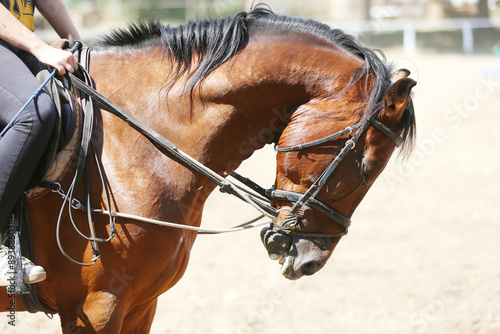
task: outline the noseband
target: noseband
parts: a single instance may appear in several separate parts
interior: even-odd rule
[[[340,152],[330,164],[304,194],[273,188],[265,192],[269,198],[294,203],[289,212],[296,217],[294,222],[280,226],[275,224],[271,227],[276,229],[280,232],[288,235],[302,237],[322,237],[329,238],[340,237],[347,234],[351,221],[350,219],[336,210],[332,207],[320,201],[315,198],[322,188],[341,162],[354,147],[361,136],[367,129],[371,125],[380,132],[396,143],[398,147],[402,142],[402,138],[388,127],[384,124],[376,119],[379,111],[366,121],[361,121],[336,133],[307,143],[285,148],[276,148],[276,152],[280,153],[285,152],[298,151],[318,145],[350,133],[354,130],[357,130],[352,138],[347,140]],[[305,206],[308,206],[315,209],[324,214],[344,229],[342,232],[334,233],[319,233],[300,231],[297,230],[300,220],[298,211]]]

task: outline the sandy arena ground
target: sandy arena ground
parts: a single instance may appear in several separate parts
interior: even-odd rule
[[[500,156],[500,75],[493,79],[482,76],[484,71],[500,68],[500,59],[491,56],[419,55],[407,58],[417,65],[412,65],[398,57],[393,58],[411,69],[419,84],[414,88],[418,127],[418,144],[412,158],[404,165],[395,157],[363,201],[352,218],[353,224],[348,235],[341,241],[328,264],[316,275],[292,282],[281,277],[279,265],[269,259],[260,241],[258,230],[215,236],[199,236],[192,251],[192,258],[185,276],[175,287],[160,298],[152,333],[209,334],[334,333],[361,334],[440,333],[500,333],[500,193]],[[207,204],[203,227],[225,227],[237,224],[255,215],[252,209],[215,191]],[[42,314],[19,313],[15,328],[8,326],[4,312],[0,324],[0,333],[60,333],[58,316],[51,321]],[[270,147],[254,154],[240,169],[243,174],[253,177],[263,185],[271,186],[274,176],[274,154]],[[386,52],[390,59],[398,53]]]

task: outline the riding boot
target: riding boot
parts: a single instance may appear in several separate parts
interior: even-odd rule
[[[15,266],[14,262],[15,260],[14,251],[6,246],[0,243],[0,286],[8,286],[14,284],[14,270]],[[35,265],[28,259],[24,257],[22,257],[24,284],[30,284],[37,283],[44,280],[46,277],[46,273],[43,267]]]

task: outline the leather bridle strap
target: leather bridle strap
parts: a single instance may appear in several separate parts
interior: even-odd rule
[[[344,146],[340,152],[315,182],[311,186],[294,204],[290,210],[290,214],[297,214],[298,210],[304,205],[305,205],[317,195],[325,185],[327,181],[339,165],[347,155],[355,146],[358,140],[361,135],[366,129],[368,127],[368,123],[364,122],[363,126],[359,129],[351,139],[347,140]]]
[[[373,117],[369,119],[370,124],[374,126],[377,130],[393,141],[396,145],[398,147],[402,144],[403,140],[403,139],[388,127],[386,125],[379,121],[374,117]]]
[[[274,226],[290,235],[308,237],[338,237],[346,234],[351,220],[330,206],[316,199],[315,198],[338,166],[347,155],[355,146],[359,138],[366,130],[371,125],[394,142],[399,146],[402,142],[402,138],[381,122],[376,119],[378,112],[366,121],[359,122],[354,125],[336,133],[307,143],[285,148],[274,148],[278,152],[286,152],[297,151],[318,145],[352,132],[353,129],[357,129],[356,133],[351,139],[347,140],[341,151],[319,177],[304,194],[297,193],[283,190],[272,189],[265,194],[272,198],[293,203],[289,213],[296,216],[299,209],[305,205],[307,205],[319,211],[327,216],[340,226],[344,228],[344,232],[334,233],[313,233],[296,231],[293,223],[292,226]]]
[[[356,123],[356,124],[350,127],[346,127],[345,129],[333,134],[304,144],[300,144],[295,146],[282,148],[275,147],[275,151],[278,152],[285,152],[298,151],[307,148],[319,145],[347,134],[349,134],[360,126],[360,123]]]
[[[334,221],[339,225],[346,229],[350,227],[351,221],[350,219],[331,207],[318,200],[314,198],[310,198],[308,204],[311,207],[317,210],[325,215]],[[277,200],[281,200],[293,203],[298,201],[303,194],[294,192],[274,189],[271,189],[265,192],[270,197]]]
[[[273,198],[278,198],[294,204],[288,212],[297,217],[297,222],[288,226],[281,226],[275,225],[275,227],[289,235],[303,237],[340,237],[347,234],[350,223],[350,219],[331,207],[314,198],[324,186],[332,174],[345,157],[355,145],[360,136],[368,126],[368,122],[364,122],[363,126],[356,133],[351,139],[347,140],[341,151],[320,176],[304,194],[280,190],[276,190],[270,194],[278,197],[270,196]],[[325,214],[336,223],[340,226],[344,228],[344,232],[334,233],[314,233],[298,231],[296,229],[298,221],[298,211],[305,205],[310,206]],[[354,126],[359,128],[359,122]]]

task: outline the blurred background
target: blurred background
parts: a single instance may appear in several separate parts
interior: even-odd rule
[[[277,14],[315,19],[329,24],[359,37],[361,41],[369,46],[386,47],[403,47],[405,52],[409,54],[419,51],[428,52],[490,52],[500,35],[500,1],[496,0],[307,0],[264,0]],[[261,1],[247,0],[144,0],[140,1],[124,0],[67,0],[66,3],[77,26],[87,41],[105,29],[122,25],[126,22],[143,20],[158,19],[165,23],[174,25],[202,18],[232,15],[240,11],[248,11],[252,4]],[[41,16],[37,16],[36,23],[38,33],[48,40],[56,38]]]
[[[396,66],[409,68],[419,84],[413,89],[417,123],[417,142],[412,156],[404,162],[394,156],[354,213],[349,234],[342,239],[326,266],[318,274],[291,282],[281,276],[279,264],[269,259],[259,237],[259,230],[215,236],[199,236],[192,250],[190,263],[184,276],[175,287],[161,296],[151,334],[249,334],[300,333],[383,334],[419,333],[440,334],[500,334],[500,328],[500,156],[498,152],[500,145],[500,37],[500,0],[266,0],[277,14],[316,19],[357,36],[363,45],[381,49]],[[88,43],[95,36],[132,21],[155,19],[174,25],[206,17],[231,15],[251,7],[251,0],[68,0],[67,4],[78,27]],[[236,200],[215,190],[206,203],[202,226],[209,228],[221,228],[235,225],[254,217],[255,211]],[[271,147],[265,147],[243,163],[237,171],[267,188],[273,184],[275,175],[275,154]],[[59,317],[50,320],[43,314],[19,313],[15,328],[0,320],[0,333],[61,333]],[[49,42],[57,39],[37,16],[38,32]]]

